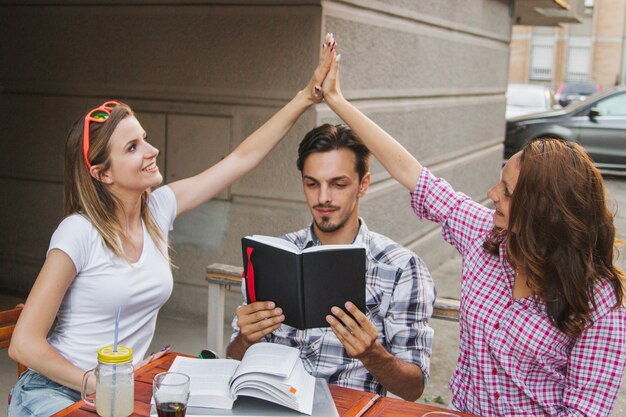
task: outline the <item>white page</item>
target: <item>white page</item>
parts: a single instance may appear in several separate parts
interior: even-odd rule
[[[275,398],[277,403],[297,410],[306,414],[311,414],[314,400],[315,378],[308,374],[304,368],[301,361],[297,361],[290,376],[281,382],[273,381],[272,376],[263,374],[246,374],[242,378],[238,379],[233,387],[236,391],[237,395],[248,395],[265,399]]]
[[[294,386],[300,387],[300,389],[295,393],[299,407],[298,411],[311,415],[313,407],[315,384],[315,378],[306,371],[301,361],[298,361],[290,378],[289,382]]]
[[[233,375],[240,363],[239,361],[227,359],[214,359],[208,360],[193,358],[189,358],[177,356],[169,370],[173,372],[180,372],[189,375],[190,379],[190,393],[189,406],[196,406],[222,408],[231,408],[234,400],[235,399],[230,391],[230,382]]]
[[[264,343],[259,343],[248,349],[242,362],[233,379],[232,390],[238,395],[249,395],[265,399],[274,398],[279,399],[279,403],[309,415],[312,413],[315,382],[315,378],[308,374],[304,368],[297,349],[283,345]],[[256,366],[258,360],[265,366],[276,367],[288,362],[290,368],[284,376],[280,377],[276,375],[277,371],[269,372],[265,370],[252,371],[263,367]]]
[[[246,236],[246,238],[266,244],[274,247],[281,248],[287,251],[298,254],[300,251],[296,245],[291,242],[281,238],[271,236],[259,235],[254,235],[250,236]]]
[[[272,343],[256,343],[248,348],[240,365],[233,377],[234,380],[243,374],[251,372],[259,372],[286,377],[290,374],[294,366],[295,362],[299,360],[299,351],[291,347]]]
[[[285,381],[285,378],[275,376],[262,373],[247,373],[243,377],[236,380],[232,385],[231,390],[239,396],[242,387],[258,387],[259,389],[268,390],[273,393],[273,397],[286,399],[290,396],[287,394],[293,386]]]
[[[333,250],[343,250],[348,249],[365,248],[361,245],[345,244],[330,244],[328,245],[322,245],[312,246],[301,251],[303,252],[301,253],[310,252],[326,251]]]
[[[249,384],[242,384],[242,386],[237,389],[237,396],[241,395],[245,395],[266,400],[295,409],[297,408],[295,401],[291,400],[284,395],[280,395],[280,391],[273,390],[266,386],[258,384],[254,384],[254,381],[249,381]]]
[[[233,409],[225,410],[191,407],[187,407],[186,417],[236,416],[241,417],[305,417],[298,411],[280,406],[263,400],[245,396],[240,396],[234,404]],[[333,398],[328,388],[328,384],[324,379],[316,378],[315,392],[312,413],[312,417],[339,417]],[[157,417],[156,409],[153,404],[151,408],[150,417]]]

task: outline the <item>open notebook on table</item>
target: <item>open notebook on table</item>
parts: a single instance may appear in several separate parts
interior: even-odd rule
[[[299,356],[299,350],[288,346],[266,343],[258,343],[249,347],[241,361],[229,359],[212,359],[208,360],[193,358],[177,357],[170,367],[170,371],[184,373],[190,376],[190,396],[186,415],[236,415],[249,416],[251,412],[270,412],[262,415],[296,415],[305,414],[315,416],[314,407],[318,397],[326,397],[326,401],[334,410],[334,404],[325,380],[318,381],[306,372]],[[336,415],[336,409],[334,414],[328,414],[328,405],[322,415]],[[275,413],[282,410],[282,414]]]
[[[251,417],[288,417],[305,416],[297,411],[279,405],[255,398],[240,396],[234,403],[232,409],[222,409],[187,406],[186,416],[193,417],[226,416]],[[336,408],[326,380],[320,378],[316,378],[315,385],[315,391],[311,417],[340,417]],[[157,417],[156,408],[152,403],[150,417]]]

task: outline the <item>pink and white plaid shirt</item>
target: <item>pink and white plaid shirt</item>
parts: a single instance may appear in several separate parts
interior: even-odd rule
[[[475,202],[465,195],[454,191],[449,183],[432,175],[425,167],[411,197],[411,206],[420,218],[435,221],[441,225],[443,238],[459,251],[463,259],[461,294],[460,350],[455,372],[450,382],[453,397],[452,404],[460,410],[483,416],[608,416],[616,399],[626,364],[626,310],[622,307],[615,310],[615,295],[610,284],[599,285],[596,291],[596,308],[593,314],[593,324],[577,339],[571,339],[555,327],[549,320],[544,304],[535,301],[532,297],[512,299],[514,272],[506,258],[505,242],[501,242],[499,258],[484,251],[482,246],[486,236],[493,228],[493,211]]]

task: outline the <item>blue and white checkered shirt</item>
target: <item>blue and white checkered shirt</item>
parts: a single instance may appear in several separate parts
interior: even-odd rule
[[[427,383],[429,372],[429,359],[432,348],[433,330],[426,324],[432,314],[435,297],[434,284],[424,262],[412,252],[382,235],[370,231],[360,218],[360,228],[353,244],[366,247],[366,316],[378,328],[378,341],[398,359],[415,364],[421,368]],[[320,328],[301,330],[285,325],[265,337],[267,342],[278,343],[298,348],[305,368],[312,376],[324,378],[331,384],[386,395],[386,390],[368,371],[360,360],[349,357],[343,347],[330,328]],[[288,234],[282,237],[294,243],[300,248],[320,244],[310,226],[297,232]],[[233,329],[232,342],[239,332],[236,315],[232,323]],[[241,288],[245,298],[245,283]]]

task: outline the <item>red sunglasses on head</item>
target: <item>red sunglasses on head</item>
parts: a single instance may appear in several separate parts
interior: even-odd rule
[[[92,165],[89,161],[88,156],[90,145],[90,122],[103,123],[108,119],[113,108],[121,104],[116,101],[107,101],[100,106],[89,111],[85,117],[84,122],[83,149],[84,158],[87,168],[90,169]]]

